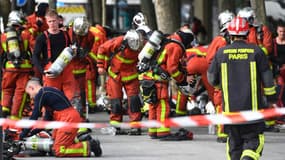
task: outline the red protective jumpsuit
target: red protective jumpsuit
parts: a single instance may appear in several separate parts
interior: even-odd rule
[[[23,30],[20,35],[21,39],[18,40],[21,54],[20,58],[21,58],[19,66],[15,66],[12,62],[16,59],[10,56],[9,55],[9,47],[7,41],[7,34],[5,33],[1,35],[1,46],[2,50],[1,54],[6,60],[3,65],[2,89],[2,93],[1,102],[2,110],[5,114],[10,113],[10,119],[21,119],[23,110],[27,99],[27,95],[25,92],[25,86],[31,75],[32,71],[31,55],[29,43],[31,36],[28,30]]]
[[[139,96],[139,87],[138,74],[136,66],[138,61],[138,51],[133,51],[127,47],[127,44],[123,40],[124,36],[120,36],[109,40],[104,43],[100,46],[98,50],[97,61],[97,67],[106,69],[108,73],[109,78],[106,84],[106,90],[108,97],[109,95],[111,105],[110,124],[115,125],[122,122],[124,113],[123,112],[122,102],[123,98],[123,93],[122,89],[124,88],[126,92],[128,99],[128,112],[131,122],[136,122],[141,120],[141,113],[140,109],[142,104],[141,104]]]
[[[228,43],[225,37],[221,35],[219,35],[215,37],[210,44],[207,51],[206,59],[209,65],[212,61],[214,59],[215,55],[218,50],[219,49],[227,45]],[[222,93],[220,89],[215,88],[214,91],[214,93],[213,102],[216,108],[216,113],[222,113]],[[217,125],[217,134],[218,138],[223,138],[227,137],[227,134],[224,133],[224,126],[222,125]]]
[[[155,120],[159,121],[163,123],[167,118],[168,120],[170,112],[169,97],[169,88],[168,90],[169,83],[168,79],[164,80],[157,74],[150,70],[145,72],[140,75],[140,80],[151,80],[155,81],[156,93],[157,98],[157,102],[149,105],[149,120]],[[180,61],[184,55],[184,51],[182,47],[178,44],[173,42],[170,42],[165,45],[163,50],[158,54],[156,60],[161,69],[168,73],[175,81],[179,83],[186,80],[186,75],[183,74],[180,69]],[[158,128],[149,128],[148,131],[149,136],[154,137],[162,137],[166,136],[170,134],[170,128],[167,126],[162,126]],[[180,42],[182,41],[178,34],[175,33],[169,36],[169,38],[174,39]]]
[[[70,42],[67,32],[61,31],[57,34],[50,34],[46,32],[43,34],[38,36],[35,47],[33,55],[33,62],[40,72],[43,74],[44,70],[48,70],[51,65],[56,59],[63,50],[65,47],[69,46]],[[68,98],[72,103],[74,106],[74,100],[79,97],[79,93],[76,92],[76,82],[72,72],[73,68],[73,67],[72,63],[69,63],[57,77],[52,78],[46,77],[48,76],[43,75],[43,78],[44,86],[50,86],[55,87],[63,91]]]
[[[254,27],[250,27],[250,29],[248,37],[248,41],[249,43],[253,43],[259,45],[267,56],[268,55],[273,51],[273,41],[272,34],[268,27],[264,25],[260,25],[262,26]]]
[[[30,42],[32,46],[32,48],[35,44],[35,40],[38,35],[44,31],[48,29],[48,25],[47,25],[45,17],[40,17],[43,21],[42,21],[43,23],[41,27],[40,28],[37,24],[37,20],[39,17],[37,17],[36,13],[34,13],[26,17],[27,23],[26,22],[26,27],[33,36],[34,37],[32,41]]]
[[[73,69],[73,73],[76,79],[78,92],[80,92],[82,105],[84,108],[86,105],[86,100],[84,99],[87,99],[88,105],[94,107],[96,104],[96,73],[97,71],[95,63],[96,63],[96,60],[92,59],[90,55],[94,54],[97,52],[97,48],[94,44],[95,38],[91,32],[88,32],[86,36],[79,36],[75,35],[72,29],[68,29],[68,33],[71,39],[71,43],[76,45],[78,49],[76,50],[81,53],[79,53],[73,58],[72,62],[71,62],[74,67]]]
[[[186,68],[188,76],[189,75],[200,75],[201,77],[202,82],[208,93],[210,100],[213,100],[214,92],[214,88],[210,85],[208,81],[207,76],[208,63],[205,57],[207,51],[207,47],[203,46],[201,46],[192,48],[186,50],[186,56],[187,64]],[[188,96],[183,94],[178,90],[177,100],[176,107],[176,114],[180,115],[181,114],[186,114],[187,108],[186,109],[187,106]]]

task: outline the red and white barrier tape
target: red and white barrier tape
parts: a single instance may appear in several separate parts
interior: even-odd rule
[[[164,126],[173,127],[180,127],[207,126],[211,124],[234,124],[257,120],[270,118],[285,115],[285,108],[273,108],[255,112],[250,111],[246,111],[233,114],[229,115],[218,114],[202,115],[189,116],[166,119],[164,123],[155,120],[136,122],[138,123],[121,123],[117,125],[117,127],[126,128],[136,127],[147,128]],[[55,121],[45,121],[23,120],[19,120],[17,121],[9,119],[5,119],[1,118],[0,121],[0,126],[5,126],[21,128],[59,128],[63,127],[84,128],[100,128],[110,126],[108,123],[70,123]]]

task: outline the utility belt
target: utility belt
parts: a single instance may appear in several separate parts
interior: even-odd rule
[[[140,83],[140,88],[142,95],[143,101],[146,103],[150,104],[154,104],[158,102],[158,100],[156,90],[155,81],[153,80],[141,80]]]
[[[12,54],[7,53],[7,57],[6,62],[11,62],[14,66],[9,65],[8,68],[27,68],[26,64],[30,63],[30,57],[28,53],[27,52],[23,53],[20,57],[16,57]],[[6,64],[5,67],[6,68],[7,68]]]

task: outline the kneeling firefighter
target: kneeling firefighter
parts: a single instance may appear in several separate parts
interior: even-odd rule
[[[117,125],[121,123],[123,119],[124,111],[122,104],[123,97],[123,93],[122,89],[124,89],[126,93],[128,101],[128,107],[127,112],[130,118],[130,122],[133,123],[137,122],[141,120],[141,106],[142,106],[139,95],[139,88],[138,73],[136,65],[137,65],[139,52],[142,47],[143,43],[143,39],[141,34],[134,30],[130,30],[123,36],[119,36],[109,40],[104,43],[99,47],[97,57],[97,65],[99,74],[104,74],[107,70],[109,78],[106,84],[106,92],[109,97],[111,106],[110,123],[112,125]],[[132,135],[141,135],[141,129],[137,128],[132,128],[129,134]],[[117,128],[117,129],[117,134],[123,133]]]

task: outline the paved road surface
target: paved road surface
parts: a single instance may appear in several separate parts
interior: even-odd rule
[[[208,135],[208,131],[207,127],[197,127],[193,128],[189,128],[194,132],[194,140],[190,141],[169,142],[165,142],[157,140],[153,140],[148,137],[145,128],[142,136],[129,136],[125,135],[115,136],[105,135],[101,134],[99,129],[94,129],[94,136],[98,137],[102,143],[103,151],[103,156],[98,158],[96,157],[84,158],[84,160],[94,159],[115,160],[183,160],[187,159],[196,160],[226,160],[225,151],[225,143],[216,143],[216,137],[213,135]],[[285,129],[282,129],[280,133],[271,133],[267,132],[265,133],[266,137],[264,150],[263,155],[260,160],[285,160]],[[93,122],[108,122],[108,115],[104,113],[91,114],[89,119]],[[26,157],[24,158],[15,158],[18,159],[33,159],[50,160],[56,157]],[[74,159],[83,159],[81,158],[56,158],[59,159],[69,160]]]

